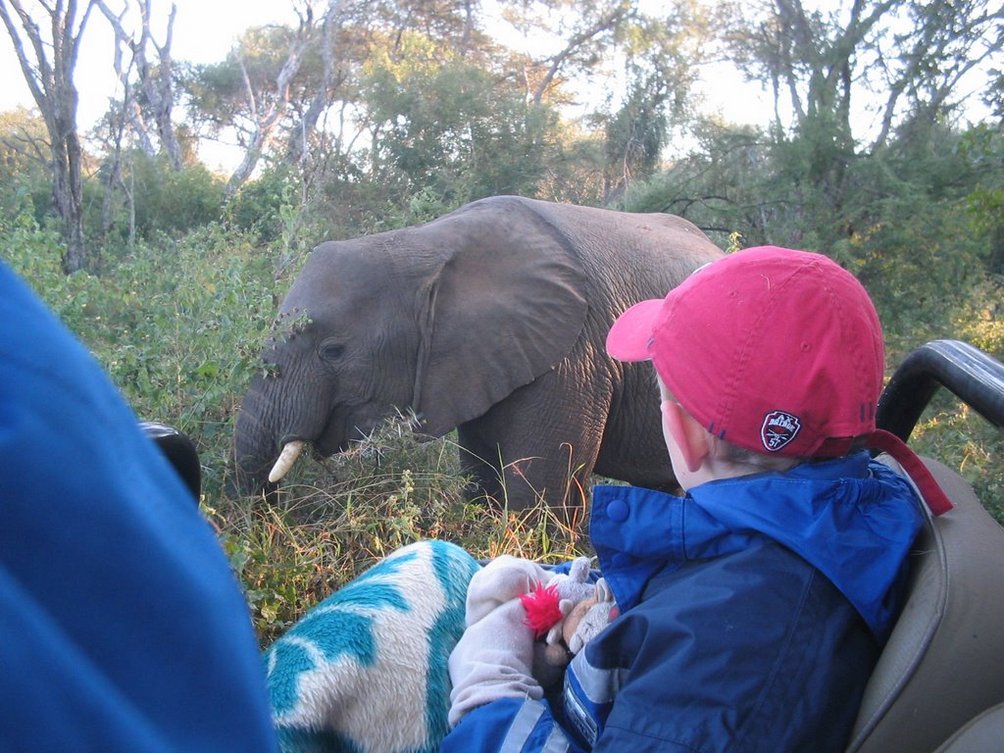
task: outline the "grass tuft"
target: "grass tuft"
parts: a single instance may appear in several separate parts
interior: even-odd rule
[[[262,648],[266,647],[313,605],[397,548],[422,539],[447,539],[464,547],[476,558],[490,558],[506,553],[548,563],[591,554],[581,514],[554,512],[541,502],[529,509],[516,511],[486,499],[467,501],[464,493],[469,481],[461,475],[456,445],[449,439],[418,442],[404,417],[386,423],[350,450],[326,461],[310,460],[291,474],[293,480],[271,497],[259,496],[203,502],[203,510],[216,529],[234,569],[243,584]]]

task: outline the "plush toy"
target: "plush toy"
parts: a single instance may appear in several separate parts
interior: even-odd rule
[[[470,626],[513,599],[520,598],[526,612],[525,620],[536,636],[531,675],[545,689],[561,681],[565,668],[573,656],[617,614],[610,588],[602,578],[593,582],[589,559],[581,556],[572,562],[567,573],[549,570],[531,561],[502,554],[488,563],[471,581],[467,595],[466,624]]]
[[[575,560],[567,577],[556,575],[546,586],[539,582],[530,593],[520,596],[527,614],[527,624],[533,628],[538,639],[533,666],[533,676],[546,688],[559,682],[570,659],[619,614],[611,591],[605,579],[600,578],[594,583],[588,580],[588,559]],[[582,571],[584,560],[585,576]]]
[[[588,559],[583,557],[572,562],[567,572],[556,572],[531,561],[502,554],[488,563],[471,578],[466,595],[465,630],[449,657],[449,673],[452,685],[448,721],[454,727],[470,710],[502,698],[541,699],[547,691],[560,683],[571,657],[569,646],[578,651],[616,615],[610,590],[603,578],[594,583]]]
[[[570,653],[575,655],[594,637],[619,615],[619,611],[607,581],[601,577],[595,584],[594,595],[578,603],[566,618],[562,628],[562,635]]]

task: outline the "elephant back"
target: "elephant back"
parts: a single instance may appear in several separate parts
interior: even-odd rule
[[[607,289],[629,305],[645,298],[662,297],[698,267],[721,257],[723,253],[695,224],[681,217],[662,213],[630,213],[598,208],[555,204],[542,201],[521,199],[535,212],[565,238],[578,257],[595,294]]]

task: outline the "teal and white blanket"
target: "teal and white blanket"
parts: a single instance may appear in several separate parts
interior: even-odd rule
[[[426,541],[401,548],[317,605],[267,650],[264,656],[275,725],[283,753],[433,753],[448,730],[449,691],[448,658],[464,629],[465,599],[469,581],[479,566],[461,547],[440,541]]]

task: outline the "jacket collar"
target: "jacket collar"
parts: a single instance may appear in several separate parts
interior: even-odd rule
[[[771,539],[791,549],[823,573],[849,599],[879,639],[884,641],[896,612],[895,586],[908,551],[923,522],[919,504],[907,482],[883,465],[871,462],[866,451],[845,458],[801,465],[784,473],[766,473],[710,482],[693,488],[684,498],[637,487],[597,486],[592,497],[591,537],[603,571],[623,611],[637,603],[648,580],[659,571],[680,567],[685,561],[725,555],[740,550],[758,538]]]

